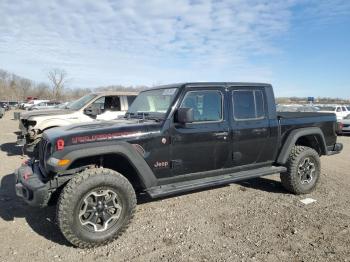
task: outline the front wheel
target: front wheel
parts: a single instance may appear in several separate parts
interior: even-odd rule
[[[320,178],[321,169],[320,160],[318,153],[313,149],[308,147],[302,146],[294,146],[291,151],[289,158],[286,165],[287,168],[287,172],[281,174],[280,176],[282,184],[287,190],[295,194],[306,194],[312,192],[315,188]]]
[[[136,206],[136,196],[133,188],[129,181],[122,175],[112,170],[108,169],[97,168],[86,170],[72,178],[64,188],[59,199],[57,209],[57,219],[59,227],[66,239],[74,245],[83,248],[90,248],[106,244],[112,241],[125,231],[131,220],[134,214]]]

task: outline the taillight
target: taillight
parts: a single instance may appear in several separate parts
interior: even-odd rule
[[[59,151],[64,149],[64,140],[62,139],[58,139],[56,142],[56,149],[59,150]]]

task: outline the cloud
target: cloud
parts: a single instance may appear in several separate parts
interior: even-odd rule
[[[250,76],[252,81],[271,78],[271,70],[267,67],[255,65],[250,61],[253,56],[273,55],[279,52],[278,46],[273,45],[274,39],[282,36],[288,32],[293,16],[293,7],[303,5],[306,13],[313,17],[330,16],[329,11],[333,7],[332,15],[347,15],[349,9],[343,10],[346,0],[337,8],[325,1],[310,1],[306,4],[291,0],[261,1],[229,0],[225,1],[183,0],[164,1],[160,0],[137,1],[133,0],[107,1],[77,1],[73,0],[55,1],[45,1],[37,0],[29,1],[3,0],[0,4],[0,67],[20,73],[29,74],[40,81],[44,76],[43,71],[53,67],[64,68],[75,80],[75,85],[134,84],[150,84],[154,82],[165,82],[195,80],[242,80],[243,76]]]

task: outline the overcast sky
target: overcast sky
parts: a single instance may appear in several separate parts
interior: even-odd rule
[[[110,1],[96,0],[88,1],[66,0],[57,1],[41,0],[22,1],[14,0],[0,0],[0,68],[37,81],[46,81],[46,72],[52,68],[62,68],[69,74],[71,87],[93,87],[117,84],[130,85],[151,85],[190,81],[255,81],[272,83],[278,96],[333,96],[350,98],[350,0],[283,0],[265,1],[229,0],[225,1],[169,0],[134,0]]]

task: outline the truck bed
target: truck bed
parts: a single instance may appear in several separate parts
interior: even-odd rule
[[[282,145],[289,133],[295,129],[310,127],[319,127],[323,132],[326,142],[327,146],[336,143],[336,115],[333,113],[306,112],[305,112],[277,112],[277,116],[278,116],[281,127],[281,133]]]

